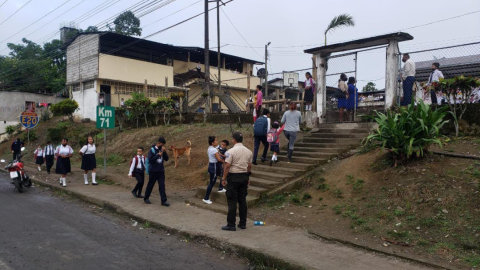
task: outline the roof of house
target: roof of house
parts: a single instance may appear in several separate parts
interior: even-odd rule
[[[330,54],[332,53],[346,51],[360,49],[388,44],[390,40],[395,40],[402,41],[413,40],[413,36],[407,33],[401,32],[392,33],[383,35],[366,38],[354,40],[346,42],[328,45],[304,50],[305,53],[314,54],[319,54],[317,53],[326,54]]]
[[[416,68],[416,69],[427,68],[431,68],[432,63],[437,62],[439,63],[441,68],[443,67],[454,66],[480,63],[480,54],[475,55],[462,56],[458,57],[446,58],[445,57],[437,59],[432,55],[432,60],[423,61],[415,62]],[[413,56],[412,59],[413,61]]]
[[[416,62],[416,74],[415,76],[417,81],[427,81],[430,75],[431,71],[431,67],[432,63],[437,62],[441,65],[439,69],[443,74],[445,78],[450,78],[461,75],[468,76],[476,77],[480,76],[480,55],[471,55],[469,56],[462,56],[458,57],[446,58],[434,59],[432,55],[432,60]],[[415,62],[414,57],[412,53],[411,57]]]
[[[96,32],[80,33],[64,44],[62,48],[66,48],[78,37],[83,35],[100,34],[100,53],[129,57],[134,57],[139,54],[146,54],[159,58],[167,56],[173,57],[174,59],[186,61],[188,53],[190,53],[190,62],[204,62],[204,49],[200,47],[176,46],[174,45],[161,43],[139,38],[123,35],[111,32],[104,31],[102,32]],[[253,64],[263,64],[263,62],[223,53],[221,53],[221,57],[228,63],[245,62]],[[217,66],[217,52],[210,50],[210,62],[212,66]]]

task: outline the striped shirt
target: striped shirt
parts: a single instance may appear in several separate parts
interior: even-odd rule
[[[52,145],[47,145],[44,149],[43,153],[43,157],[45,157],[47,155],[54,155],[54,149]]]

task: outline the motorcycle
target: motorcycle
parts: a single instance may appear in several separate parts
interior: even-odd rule
[[[14,185],[15,185],[15,189],[20,193],[24,192],[23,191],[23,187],[30,187],[32,186],[32,182],[28,175],[27,174],[24,169],[24,165],[21,161],[21,158],[26,154],[20,154],[22,155],[18,155],[16,159],[11,161],[5,168],[9,173]],[[25,147],[22,147],[21,149],[22,153],[25,149]],[[7,161],[3,160],[0,160],[0,162],[4,163]]]

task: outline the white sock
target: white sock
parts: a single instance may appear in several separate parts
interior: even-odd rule
[[[272,161],[275,161],[275,155],[272,156]]]
[[[63,187],[64,186],[66,186],[66,178],[62,178]]]
[[[275,161],[279,160],[278,159],[277,155],[273,156],[275,157]]]
[[[96,173],[94,172],[92,172],[92,183],[96,183]]]
[[[86,174],[84,174],[84,179],[86,186],[88,183],[88,175]]]

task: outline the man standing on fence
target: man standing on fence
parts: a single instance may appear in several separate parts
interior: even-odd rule
[[[439,69],[440,64],[437,62],[436,62],[432,64],[432,73],[430,74],[427,86],[429,86],[434,82],[439,82],[440,78],[444,78],[444,76],[442,72]],[[430,91],[432,104],[438,104],[436,93],[434,89],[433,89]]]
[[[410,104],[412,100],[413,92],[413,85],[415,81],[415,74],[416,70],[415,63],[410,58],[409,54],[404,54],[402,58],[402,60],[404,63],[403,73],[402,77],[403,81],[403,95],[401,99],[401,106],[406,106]]]

